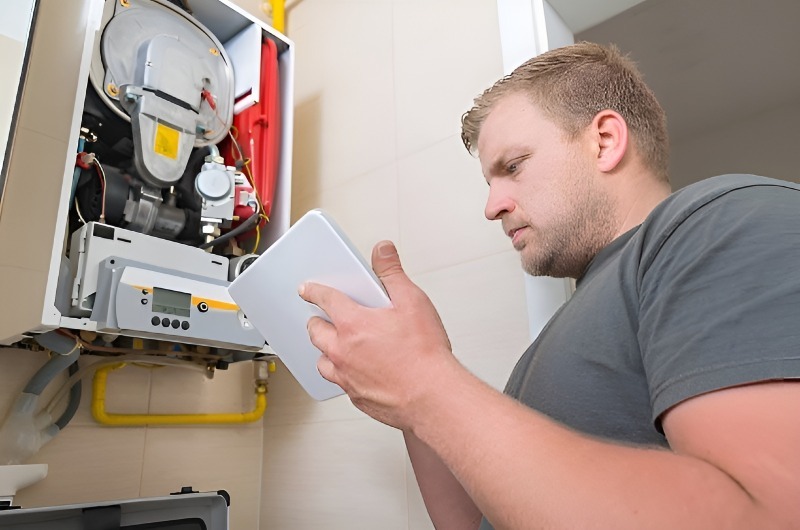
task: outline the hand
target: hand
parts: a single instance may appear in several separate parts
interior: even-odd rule
[[[308,282],[301,287],[300,294],[303,299],[320,307],[332,322],[313,316],[307,324],[311,342],[323,353],[316,365],[321,375],[344,389],[356,407],[381,422],[402,429],[410,429],[417,406],[427,393],[441,388],[443,370],[458,364],[452,354],[450,344],[437,312],[428,297],[404,273],[395,246],[389,241],[377,243],[372,252],[372,268],[384,285],[393,307],[373,309],[362,306],[334,288]]]

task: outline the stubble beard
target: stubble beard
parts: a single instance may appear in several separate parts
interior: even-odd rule
[[[522,266],[526,273],[535,276],[548,276],[558,278],[580,278],[599,251],[613,241],[614,227],[614,203],[610,196],[598,188],[592,187],[578,192],[571,202],[572,206],[562,219],[543,230],[538,227],[530,226],[534,236],[520,251]]]

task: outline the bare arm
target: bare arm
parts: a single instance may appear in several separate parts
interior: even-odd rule
[[[324,353],[317,365],[321,374],[344,388],[356,406],[381,422],[412,433],[436,453],[484,515],[499,529],[556,528],[615,528],[713,529],[792,528],[800,518],[800,389],[799,382],[772,382],[717,391],[687,400],[664,414],[663,423],[672,451],[624,446],[581,435],[522,405],[479,381],[454,359],[446,336],[431,301],[404,275],[396,254],[373,252],[373,267],[387,287],[394,308],[366,309],[335,290],[318,285],[307,285],[301,296],[322,308],[331,318],[331,323],[314,317],[308,322],[311,340]],[[401,364],[395,360],[397,351],[408,352]],[[474,414],[474,404],[480,404],[482,414]]]
[[[426,445],[410,432],[404,430],[404,435],[407,448],[422,495],[424,502],[435,528],[439,530],[468,530],[478,528],[482,515],[472,500],[461,485],[437,455]]]
[[[495,528],[656,528],[709,529],[790,528],[799,520],[800,458],[796,449],[800,444],[800,383],[769,383],[725,390],[688,400],[668,413],[664,424],[674,451],[628,447],[596,440],[574,432],[517,403],[456,368],[442,381],[448,392],[428,395],[411,420],[415,433],[438,452]],[[486,414],[466,416],[467,403],[483,402]]]

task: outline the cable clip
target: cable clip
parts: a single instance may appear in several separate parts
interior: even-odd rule
[[[95,162],[95,157],[94,153],[78,152],[76,158],[76,166],[77,166],[83,169],[89,169]]]

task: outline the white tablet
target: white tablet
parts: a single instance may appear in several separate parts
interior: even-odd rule
[[[298,288],[303,283],[309,281],[334,287],[362,305],[370,307],[387,307],[391,304],[382,284],[368,264],[332,219],[321,210],[315,209],[307,213],[273,244],[228,287],[232,298],[302,386],[314,399],[323,400],[342,394],[344,390],[321,377],[316,366],[321,353],[310,341],[306,326],[309,319],[314,315],[329,319],[319,308],[304,301],[298,294]]]

